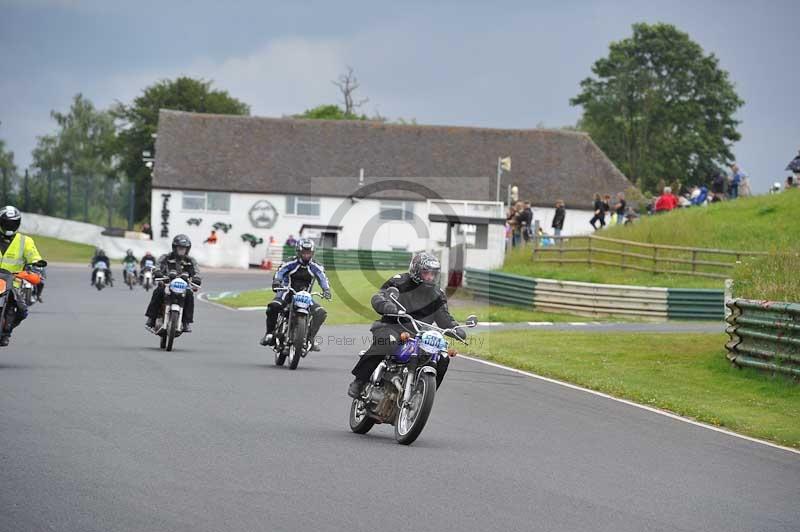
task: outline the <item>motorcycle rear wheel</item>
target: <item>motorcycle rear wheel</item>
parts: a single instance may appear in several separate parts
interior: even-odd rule
[[[409,445],[415,441],[421,433],[433,408],[436,389],[436,380],[434,376],[428,373],[423,373],[417,381],[410,400],[411,407],[406,405],[399,411],[395,426],[395,437],[397,442],[404,445]]]

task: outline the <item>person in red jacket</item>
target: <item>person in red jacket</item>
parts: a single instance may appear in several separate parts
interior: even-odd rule
[[[656,213],[669,211],[675,209],[678,205],[678,201],[677,197],[673,195],[670,187],[666,187],[663,189],[663,193],[658,199],[655,205],[655,209]]]

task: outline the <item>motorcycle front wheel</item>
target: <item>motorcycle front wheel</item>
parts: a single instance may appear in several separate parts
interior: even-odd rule
[[[424,372],[418,379],[408,403],[401,408],[395,424],[395,437],[397,442],[404,445],[409,445],[416,440],[424,428],[433,407],[436,389],[436,380],[434,376]]]
[[[374,426],[375,421],[367,415],[366,406],[362,400],[358,399],[352,401],[349,418],[349,424],[352,432],[359,434],[365,434]]]
[[[289,368],[292,370],[296,369],[300,360],[305,353],[307,332],[307,316],[303,315],[297,315],[294,328],[292,332],[292,345],[290,346],[289,359]]]
[[[167,328],[166,341],[166,351],[170,352],[173,348],[173,343],[178,329],[181,325],[179,319],[179,312],[175,310],[170,311],[169,320]]]

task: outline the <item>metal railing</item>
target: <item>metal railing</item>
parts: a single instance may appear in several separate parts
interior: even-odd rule
[[[745,251],[652,244],[604,237],[593,235],[571,236],[547,237],[557,242],[551,246],[542,246],[539,238],[534,240],[533,261],[540,263],[599,265],[655,273],[686,275],[722,279],[730,277],[730,273],[723,273],[734,267],[744,257],[769,255],[769,252]],[[686,265],[686,268],[670,267],[674,265]],[[723,271],[707,271],[709,268]],[[620,247],[615,250],[611,245]]]
[[[735,299],[726,303],[732,312],[726,319],[729,325],[725,330],[731,339],[726,343],[727,357],[734,365],[756,368],[774,373],[781,373],[800,378],[800,304],[792,303]]]

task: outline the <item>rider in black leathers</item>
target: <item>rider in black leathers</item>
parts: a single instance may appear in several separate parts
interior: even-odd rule
[[[315,281],[319,283],[325,299],[331,299],[331,294],[329,282],[322,266],[314,260],[315,244],[311,239],[301,238],[295,244],[296,258],[281,265],[275,274],[272,285],[273,292],[288,285],[297,291],[306,290],[311,290]],[[266,311],[266,332],[260,342],[263,346],[275,344],[274,332],[279,315],[292,300],[292,292],[280,291],[269,304]],[[316,336],[327,316],[326,310],[315,301],[309,310],[312,318],[307,337],[312,342],[310,350],[319,351],[319,344],[316,340]]]
[[[100,262],[104,262],[107,267],[108,284],[113,287],[113,279],[112,272],[110,268],[111,264],[111,260],[109,258],[106,254],[104,250],[97,248],[93,257],[91,261],[90,265],[93,269],[91,279],[91,286],[94,286],[97,272],[98,270],[95,266]]]
[[[167,276],[170,272],[174,272],[178,275],[185,274],[196,286],[201,284],[197,262],[189,254],[191,247],[191,242],[187,236],[180,234],[173,239],[172,246],[172,253],[161,256],[156,263],[155,277]],[[149,329],[154,329],[157,318],[163,307],[165,293],[163,284],[160,284],[153,292],[145,314],[148,319],[145,326]],[[182,322],[182,332],[187,333],[192,332],[191,325],[193,323],[194,301],[192,290],[187,290],[184,300]]]
[[[446,294],[436,285],[441,266],[437,259],[428,253],[422,252],[415,255],[411,262],[408,273],[395,275],[383,284],[380,291],[373,296],[371,302],[374,310],[383,316],[380,320],[374,322],[370,330],[373,335],[372,345],[358,361],[352,371],[356,379],[350,384],[348,395],[357,398],[372,373],[384,357],[397,349],[400,334],[405,331],[413,335],[414,331],[408,320],[384,315],[398,313],[399,308],[390,298],[386,290],[394,286],[399,292],[398,300],[411,317],[429,324],[435,323],[441,328],[449,328],[459,325],[448,311]],[[441,384],[449,364],[449,357],[440,357],[437,367],[437,387]],[[464,329],[457,329],[455,334],[463,340],[467,338]]]

